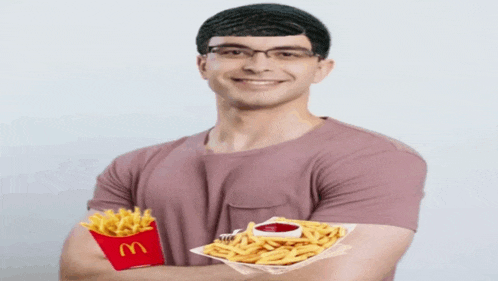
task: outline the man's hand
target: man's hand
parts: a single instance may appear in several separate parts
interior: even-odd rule
[[[393,226],[364,224],[358,224],[354,231],[340,242],[343,244],[352,246],[352,248],[346,251],[346,254],[318,261],[302,268],[280,275],[266,275],[263,277],[257,277],[250,280],[273,280],[338,281],[380,281],[389,275],[408,248],[412,241],[414,234],[412,230]]]

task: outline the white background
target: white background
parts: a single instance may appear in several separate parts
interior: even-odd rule
[[[200,77],[195,66],[195,37],[202,21],[224,9],[256,2],[252,1],[30,1],[0,0],[0,7],[0,207],[2,224],[0,230],[0,280],[56,280],[61,244],[71,228],[86,211],[86,202],[92,195],[95,178],[116,155],[144,146],[167,141],[206,130],[216,122],[214,95]],[[398,267],[397,280],[498,280],[498,251],[496,222],[498,203],[498,70],[497,1],[413,1],[294,1],[284,2],[303,9],[320,18],[331,31],[333,44],[329,57],[336,59],[336,68],[325,81],[312,87],[311,110],[315,115],[328,116],[399,139],[419,151],[428,163],[428,175],[420,219],[420,226],[414,242]]]

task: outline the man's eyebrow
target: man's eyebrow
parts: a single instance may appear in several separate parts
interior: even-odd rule
[[[218,47],[237,47],[242,48],[253,49],[250,47],[245,45],[233,43],[225,43],[227,44],[223,44],[212,46],[208,46],[209,48]],[[272,48],[268,49],[270,50],[277,49],[304,49],[308,50],[307,48],[299,45],[288,45],[284,46],[279,46]]]
[[[223,44],[211,46],[207,46],[210,48],[217,47],[235,47],[246,48],[250,48],[250,47],[243,45],[239,44],[227,43],[228,44]]]

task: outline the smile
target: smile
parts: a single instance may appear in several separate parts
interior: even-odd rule
[[[243,79],[231,78],[236,82],[237,82],[245,84],[260,85],[275,85],[283,82],[285,81],[273,80],[259,80],[247,79]]]

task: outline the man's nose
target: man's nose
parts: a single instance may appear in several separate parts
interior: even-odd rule
[[[255,52],[253,56],[247,59],[246,60],[244,64],[244,70],[255,72],[262,72],[271,70],[274,64],[272,59],[268,57],[267,56],[264,52]]]

